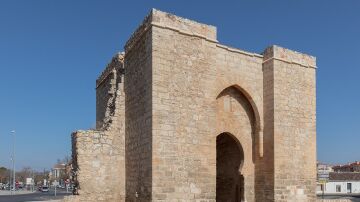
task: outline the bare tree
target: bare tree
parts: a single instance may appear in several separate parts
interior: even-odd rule
[[[63,163],[67,164],[71,162],[71,157],[67,155],[63,158]]]
[[[17,172],[16,177],[17,175],[17,180],[21,182],[25,182],[26,180],[26,178],[28,178],[32,176],[32,173],[33,171],[31,167],[26,167],[22,168],[22,170]]]
[[[10,173],[10,170],[4,167],[0,167],[0,183],[3,183],[8,182]]]
[[[47,176],[42,172],[34,172],[34,183],[37,185],[42,185],[42,184],[44,180],[44,178],[45,180]]]

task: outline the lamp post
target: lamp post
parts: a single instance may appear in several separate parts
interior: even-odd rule
[[[12,158],[10,158],[11,162],[10,160],[9,171],[9,179],[8,183],[9,189],[12,195],[11,186],[11,179],[12,173],[11,168]]]
[[[15,167],[15,131],[13,131],[15,130],[11,131],[11,133],[13,137],[13,148],[12,155],[13,171],[13,186],[12,193],[14,193],[15,189],[15,180],[16,182],[15,177],[15,172],[16,174]]]

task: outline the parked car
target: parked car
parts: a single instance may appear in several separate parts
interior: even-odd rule
[[[49,192],[49,187],[47,186],[42,186],[41,188],[41,192]]]

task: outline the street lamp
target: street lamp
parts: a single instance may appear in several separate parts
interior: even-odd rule
[[[11,169],[12,157],[10,158],[11,162],[10,160],[9,171],[9,179],[8,184],[10,192],[11,190],[11,181],[12,173]],[[11,193],[12,195],[12,192]]]
[[[13,185],[12,194],[15,190],[15,172],[16,174],[15,169],[15,131],[13,131],[15,130],[11,131],[11,133],[13,136],[13,148],[12,155],[13,171]],[[11,189],[11,186],[10,187]]]

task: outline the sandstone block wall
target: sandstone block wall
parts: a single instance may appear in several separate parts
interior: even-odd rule
[[[124,102],[124,88],[123,90],[124,80],[124,53],[119,53],[115,55],[96,81],[96,129],[108,129],[113,121],[117,118],[124,118],[120,116],[123,114]]]
[[[126,169],[126,201],[151,201],[152,191],[152,151],[153,147],[152,128],[152,53],[151,55],[152,48],[151,43],[152,37],[151,32],[145,24],[139,28],[134,36],[128,42],[125,47],[126,54],[125,57],[125,83],[124,88],[126,96],[125,101],[126,110],[125,111],[125,127]],[[150,15],[145,21],[150,20]]]
[[[265,63],[271,63],[267,67],[272,74],[273,98],[273,111],[274,159],[274,179],[275,201],[316,201],[314,191],[316,188],[315,179],[316,181],[316,96],[315,61],[314,57],[292,51],[277,46],[273,46],[265,50],[264,55],[264,59]]]
[[[216,138],[212,137],[216,123],[216,100],[212,98],[214,90],[211,86],[216,82],[216,71],[210,67],[215,63],[214,53],[215,44],[207,41],[206,37],[211,37],[210,40],[214,40],[216,35],[215,27],[210,27],[176,17],[165,13],[154,11],[153,16],[152,36],[153,54],[152,58],[153,78],[152,88],[153,94],[153,121],[152,125],[153,149],[153,174],[152,201],[182,200],[187,201],[201,200],[206,201],[215,201],[216,183],[215,185],[216,173],[215,165],[216,155]],[[199,38],[195,35],[200,34],[205,37]]]
[[[120,199],[120,193],[118,188],[120,180],[116,179],[115,176],[119,178],[119,168],[120,166],[118,162],[122,159],[119,158],[120,153],[114,153],[118,151],[113,146],[113,139],[111,134],[101,131],[78,131],[73,134],[74,141],[77,153],[77,157],[76,161],[78,166],[78,175],[77,179],[79,183],[78,193],[82,200],[79,201],[115,201]],[[115,195],[114,190],[115,188],[117,192]],[[115,173],[117,174],[110,174]]]

